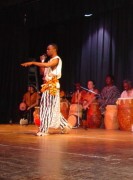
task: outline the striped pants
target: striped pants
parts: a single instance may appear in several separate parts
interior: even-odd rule
[[[58,128],[60,127],[62,129],[67,126],[68,126],[68,124],[64,117],[61,115],[60,110],[60,98],[59,89],[57,92],[55,96],[51,95],[48,90],[44,92],[43,92],[40,104],[40,123],[41,121],[40,128],[40,132],[47,133],[49,128]]]

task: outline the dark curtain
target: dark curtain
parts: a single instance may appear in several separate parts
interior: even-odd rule
[[[1,96],[0,103],[0,116],[1,114],[0,123],[7,122],[17,113],[18,105],[19,103],[22,99],[21,95],[26,91],[27,83],[27,70],[20,67],[20,63],[24,60],[29,57],[28,54],[28,39],[26,31],[20,28],[13,27],[7,26],[1,26],[0,33],[0,40],[1,38],[0,45],[0,92]]]

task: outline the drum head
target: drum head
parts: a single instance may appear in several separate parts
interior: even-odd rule
[[[25,111],[26,109],[26,104],[23,102],[21,102],[19,106],[19,110],[21,111]]]

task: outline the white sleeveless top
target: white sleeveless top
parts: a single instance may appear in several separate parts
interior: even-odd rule
[[[52,79],[52,77],[57,76],[57,79],[60,79],[62,74],[61,75],[62,65],[62,61],[60,57],[58,56],[54,56],[56,57],[52,58],[49,60],[50,62],[55,59],[59,59],[59,60],[58,64],[54,70],[53,71],[51,67],[45,68],[48,69],[44,72],[46,73],[45,76],[45,80],[48,81]]]

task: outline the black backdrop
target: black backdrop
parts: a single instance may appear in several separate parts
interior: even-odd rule
[[[133,64],[132,58],[133,50],[133,21],[132,4],[121,4],[128,1],[120,1],[115,4],[113,0],[111,1],[111,6],[110,6],[104,2],[104,6],[99,4],[100,1],[95,1],[97,4],[90,4],[96,7],[93,16],[86,18],[83,16],[86,5],[91,1],[82,2],[84,1],[64,1],[64,4],[58,3],[54,0],[49,1],[38,1],[34,3],[24,4],[8,7],[0,10],[0,40],[0,92],[1,96],[0,105],[0,116],[1,114],[0,122],[5,123],[12,119],[16,122],[16,117],[18,106],[27,87],[27,69],[20,66],[20,63],[27,61],[31,57],[39,59],[39,55],[45,51],[48,44],[54,42],[58,44],[59,48],[59,54],[63,61],[63,75],[61,79],[61,87],[65,90],[69,92],[74,90],[74,83],[80,81],[83,86],[86,86],[87,80],[90,79],[94,79],[99,90],[103,87],[106,74],[111,73],[115,75],[116,83],[121,90],[122,79],[128,78],[132,80]]]

